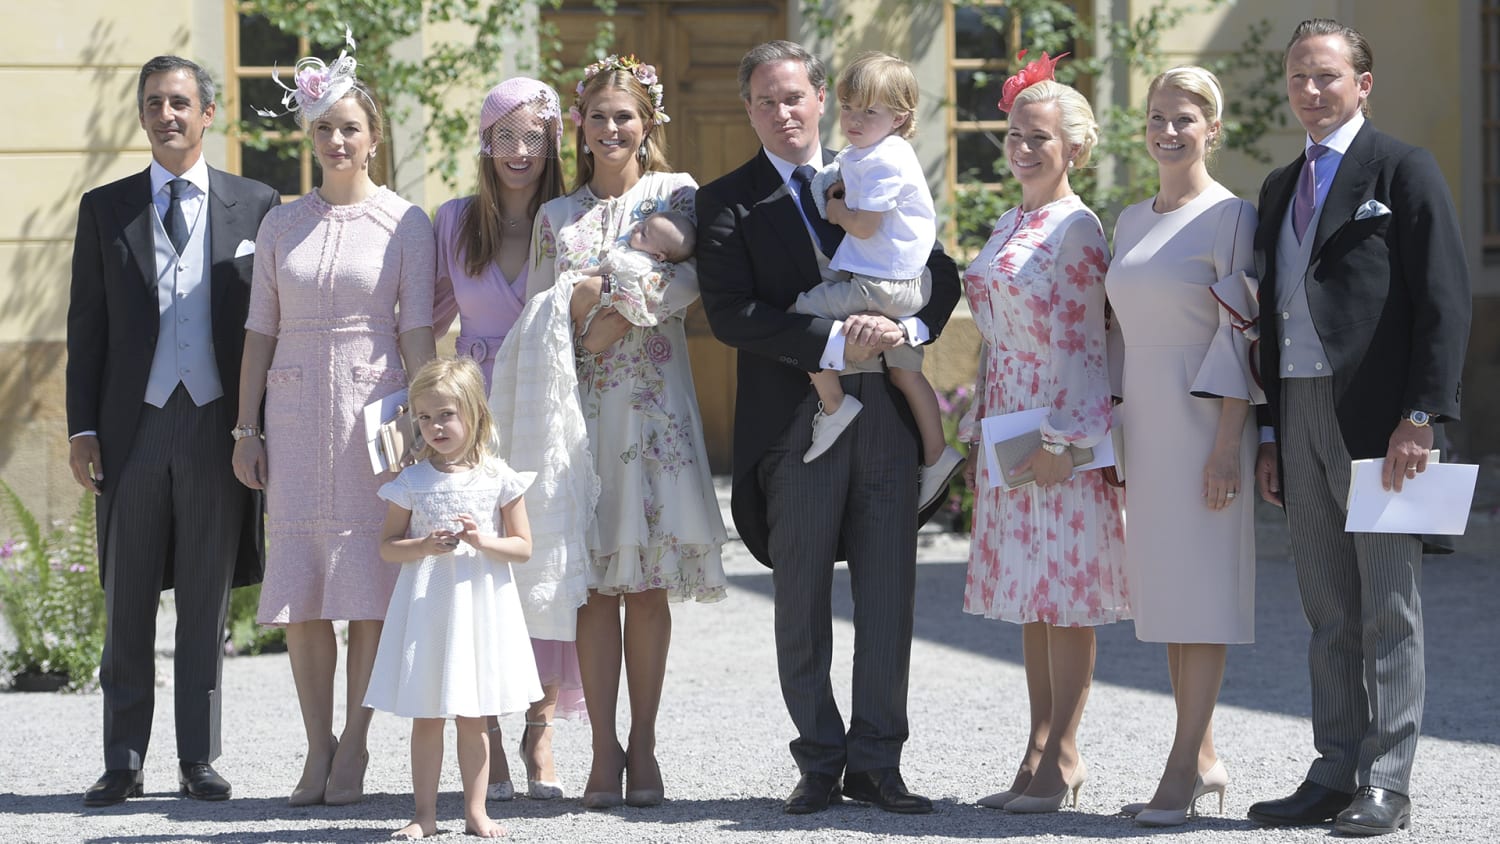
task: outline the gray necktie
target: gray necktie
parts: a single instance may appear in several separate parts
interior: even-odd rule
[[[170,201],[164,221],[164,226],[175,251],[180,255],[185,247],[189,237],[189,230],[182,203],[190,183],[184,179],[179,178],[169,181]]]

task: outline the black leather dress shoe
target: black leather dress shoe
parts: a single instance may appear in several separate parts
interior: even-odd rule
[[[825,810],[829,804],[841,802],[839,782],[837,776],[815,772],[809,772],[803,774],[785,802],[784,811],[788,814],[811,814]]]
[[[931,801],[927,798],[909,792],[897,768],[892,767],[845,774],[844,795],[852,800],[873,804],[888,812],[911,814],[930,813],[933,809]]]
[[[1250,819],[1262,824],[1278,826],[1295,826],[1320,824],[1330,822],[1351,803],[1354,795],[1339,791],[1305,780],[1293,794],[1285,798],[1263,801],[1252,804],[1246,814]]]
[[[179,781],[181,793],[198,800],[213,801],[228,800],[231,795],[231,785],[206,762],[181,762],[179,766]]]
[[[1336,833],[1363,836],[1383,835],[1410,827],[1410,801],[1407,795],[1378,787],[1364,786],[1357,790],[1353,800],[1347,808],[1338,814],[1334,827]]]
[[[131,797],[140,797],[143,793],[143,774],[141,770],[112,769],[107,771],[84,794],[84,805],[90,807],[100,807],[119,803]]]

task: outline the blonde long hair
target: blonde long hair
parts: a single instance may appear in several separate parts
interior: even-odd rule
[[[408,403],[413,406],[419,396],[440,396],[453,399],[465,427],[465,438],[461,458],[478,466],[485,457],[493,456],[491,445],[495,435],[494,423],[488,405],[482,372],[475,361],[467,357],[437,358],[423,365],[412,378],[408,387]],[[425,441],[415,457],[420,460],[427,460],[437,455],[437,451]]]
[[[586,122],[589,102],[607,87],[627,93],[635,104],[635,112],[646,127],[642,147],[646,152],[641,164],[641,172],[670,172],[671,168],[667,158],[667,144],[664,125],[656,120],[654,107],[649,91],[630,70],[614,69],[600,72],[587,82],[579,96],[580,110]],[[586,142],[583,125],[579,124],[575,132],[576,148],[579,152],[574,190],[584,187],[591,181],[594,174],[594,162],[592,154],[584,153]]]

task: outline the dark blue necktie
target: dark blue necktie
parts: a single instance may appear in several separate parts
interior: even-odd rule
[[[816,236],[820,250],[831,259],[845,235],[844,229],[829,222],[818,213],[818,207],[813,196],[811,185],[816,172],[810,165],[800,165],[793,170],[792,179],[798,186],[800,203],[804,215],[809,222]]]
[[[182,202],[185,197],[189,184],[187,180],[178,178],[169,181],[170,199],[164,223],[165,230],[176,252],[181,255],[189,237],[189,231]]]

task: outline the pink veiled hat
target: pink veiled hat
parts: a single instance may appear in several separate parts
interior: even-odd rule
[[[553,88],[538,80],[526,77],[513,77],[497,85],[488,92],[481,107],[480,122],[480,151],[482,155],[496,155],[492,148],[492,128],[504,120],[500,130],[509,134],[512,129],[517,136],[524,134],[522,123],[532,123],[531,117],[553,120],[554,135],[552,147],[553,153],[560,148],[562,131],[559,97]],[[529,149],[533,144],[526,144],[528,155],[546,155],[545,148]],[[517,111],[526,105],[526,110]]]

